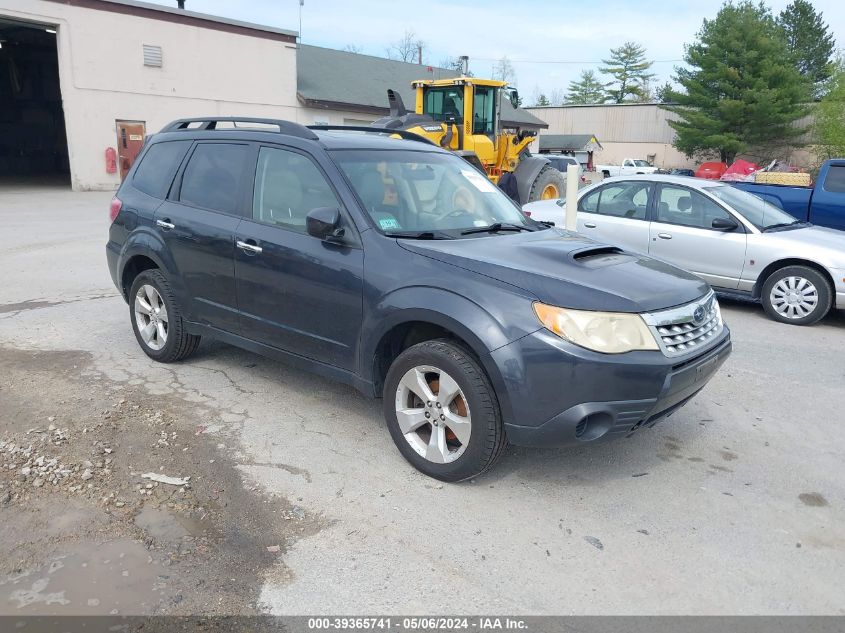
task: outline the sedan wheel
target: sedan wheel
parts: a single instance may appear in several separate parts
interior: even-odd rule
[[[833,291],[830,282],[819,272],[807,266],[787,266],[771,274],[766,280],[762,288],[761,299],[766,313],[775,320],[794,325],[810,325],[822,319],[829,311],[832,305]]]
[[[438,464],[450,463],[462,455],[468,445],[472,428],[472,420],[465,396],[455,380],[444,371],[432,366],[418,366],[408,370],[401,379],[396,391],[395,403],[397,422],[405,439],[414,451],[428,461]]]
[[[811,314],[817,307],[819,302],[818,290],[810,281],[803,277],[789,276],[778,281],[771,290],[770,301],[775,310],[784,317],[791,320],[804,318]]]

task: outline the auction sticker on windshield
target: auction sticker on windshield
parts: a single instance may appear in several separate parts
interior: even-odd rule
[[[461,174],[480,191],[484,193],[491,193],[496,191],[496,188],[491,181],[479,173],[471,170],[461,170]]]

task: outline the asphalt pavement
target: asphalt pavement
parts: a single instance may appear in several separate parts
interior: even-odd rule
[[[217,342],[204,342],[196,356],[176,365],[157,365],[142,353],[132,335],[127,307],[112,285],[104,258],[110,193],[71,193],[63,188],[6,187],[0,191],[0,354],[31,350],[84,352],[104,383],[141,393],[151,407],[160,399],[203,408],[204,432],[241,474],[243,493],[261,499],[282,499],[315,520],[314,526],[285,545],[279,559],[255,578],[257,607],[278,614],[356,613],[677,614],[845,614],[845,479],[844,475],[845,317],[836,312],[816,326],[804,328],[774,323],[753,303],[723,300],[723,313],[733,335],[734,354],[705,390],[683,409],[654,428],[617,443],[564,450],[510,448],[494,471],[469,483],[448,485],[424,477],[404,461],[391,442],[377,401],[368,400],[352,389]]]

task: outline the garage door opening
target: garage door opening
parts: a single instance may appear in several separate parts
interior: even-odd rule
[[[0,18],[0,182],[44,184],[70,184],[67,141],[60,89],[56,30],[48,26],[37,25]]]

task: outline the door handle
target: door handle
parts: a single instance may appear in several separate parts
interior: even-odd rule
[[[596,224],[592,222],[585,222],[584,225],[587,228],[596,228]]]
[[[237,247],[249,254],[258,254],[262,253],[263,249],[255,244],[244,241],[238,240],[236,242]]]
[[[667,240],[672,239],[672,235],[667,233],[658,233],[658,237],[662,239],[666,239]]]
[[[173,229],[175,228],[175,224],[171,223],[168,219],[160,219],[155,222],[158,226],[167,230]]]

